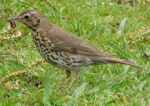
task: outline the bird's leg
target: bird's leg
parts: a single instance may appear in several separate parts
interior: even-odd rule
[[[71,71],[70,70],[66,70],[67,77],[66,75],[66,77],[57,88],[58,91],[68,79],[70,77],[71,73]]]
[[[72,86],[77,77],[78,73],[78,71],[74,70],[71,72],[73,73],[73,77],[70,83],[69,84],[68,88],[70,89]]]

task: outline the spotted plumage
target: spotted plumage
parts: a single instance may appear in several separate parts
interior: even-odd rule
[[[79,71],[83,67],[96,64],[109,63],[119,63],[139,67],[139,66],[131,62],[117,58],[114,57],[106,54],[102,52],[95,47],[89,43],[79,38],[65,30],[53,24],[45,17],[39,12],[35,10],[27,10],[22,13],[18,16],[10,20],[10,23],[13,29],[16,25],[16,21],[24,23],[24,24],[30,28],[32,32],[32,36],[36,46],[42,57],[48,62],[53,65],[66,69],[67,76],[66,77],[62,82],[58,88],[59,89],[67,80],[71,74],[71,72],[72,72],[74,76],[72,80],[69,85],[69,87],[71,87]]]

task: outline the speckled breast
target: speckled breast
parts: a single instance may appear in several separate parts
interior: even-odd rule
[[[67,56],[62,52],[59,52],[55,51],[55,46],[52,41],[47,38],[47,37],[41,35],[43,34],[37,33],[37,34],[37,35],[33,37],[34,39],[35,44],[38,49],[38,50],[43,58],[48,62],[59,67],[66,68],[71,68],[72,66],[72,65],[71,61],[69,57],[65,57]]]

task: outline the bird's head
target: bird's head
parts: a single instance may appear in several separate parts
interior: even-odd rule
[[[33,29],[39,25],[40,23],[41,18],[45,17],[39,12],[35,10],[28,10],[26,11],[25,11],[18,16],[10,19],[9,22],[10,20],[10,24],[12,28],[15,28],[16,26],[16,22],[20,22],[26,25],[30,28]]]

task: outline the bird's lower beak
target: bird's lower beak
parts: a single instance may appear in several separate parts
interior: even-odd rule
[[[9,21],[11,28],[15,28],[16,27],[16,23],[18,19],[17,17],[13,17],[15,18],[11,18]]]

